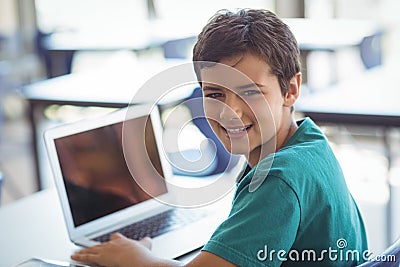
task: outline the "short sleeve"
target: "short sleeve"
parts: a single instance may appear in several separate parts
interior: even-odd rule
[[[236,192],[235,198],[232,203],[232,208],[229,216],[216,230],[208,243],[204,246],[203,250],[213,253],[239,266],[281,266],[282,260],[290,250],[295,240],[300,222],[300,205],[296,194],[290,186],[279,177],[269,176],[258,189],[249,193],[248,185],[240,187],[240,191]]]

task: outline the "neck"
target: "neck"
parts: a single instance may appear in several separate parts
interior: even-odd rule
[[[260,160],[282,148],[282,147],[287,141],[294,133],[298,127],[294,119],[292,117],[286,124],[277,131],[275,137],[266,143],[261,146],[257,148],[248,155],[247,156],[247,160],[250,167],[254,167]]]

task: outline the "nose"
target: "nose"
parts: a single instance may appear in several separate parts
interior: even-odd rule
[[[231,121],[235,119],[241,119],[243,110],[242,109],[243,101],[238,95],[234,93],[230,93],[229,95],[228,93],[222,107],[220,115],[220,119],[223,121]]]

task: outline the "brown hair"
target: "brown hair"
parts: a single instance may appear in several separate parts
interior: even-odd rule
[[[266,10],[242,9],[236,12],[232,12],[227,10],[222,10],[218,12],[212,17],[199,35],[193,50],[193,62],[199,61],[218,62],[222,59],[241,54],[246,52],[250,52],[264,59],[270,67],[273,74],[277,76],[283,96],[287,92],[290,79],[300,71],[300,54],[296,39],[286,24],[273,13]],[[197,80],[201,83],[200,70],[208,65],[206,64],[194,64]]]

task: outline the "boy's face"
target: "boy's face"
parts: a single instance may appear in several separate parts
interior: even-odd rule
[[[255,165],[260,159],[275,151],[284,137],[284,128],[291,119],[290,108],[282,93],[277,77],[271,73],[269,65],[258,57],[250,53],[245,54],[222,60],[216,66],[204,68],[201,72],[205,114],[213,130],[222,142],[228,151],[234,154],[244,154],[251,165]]]

